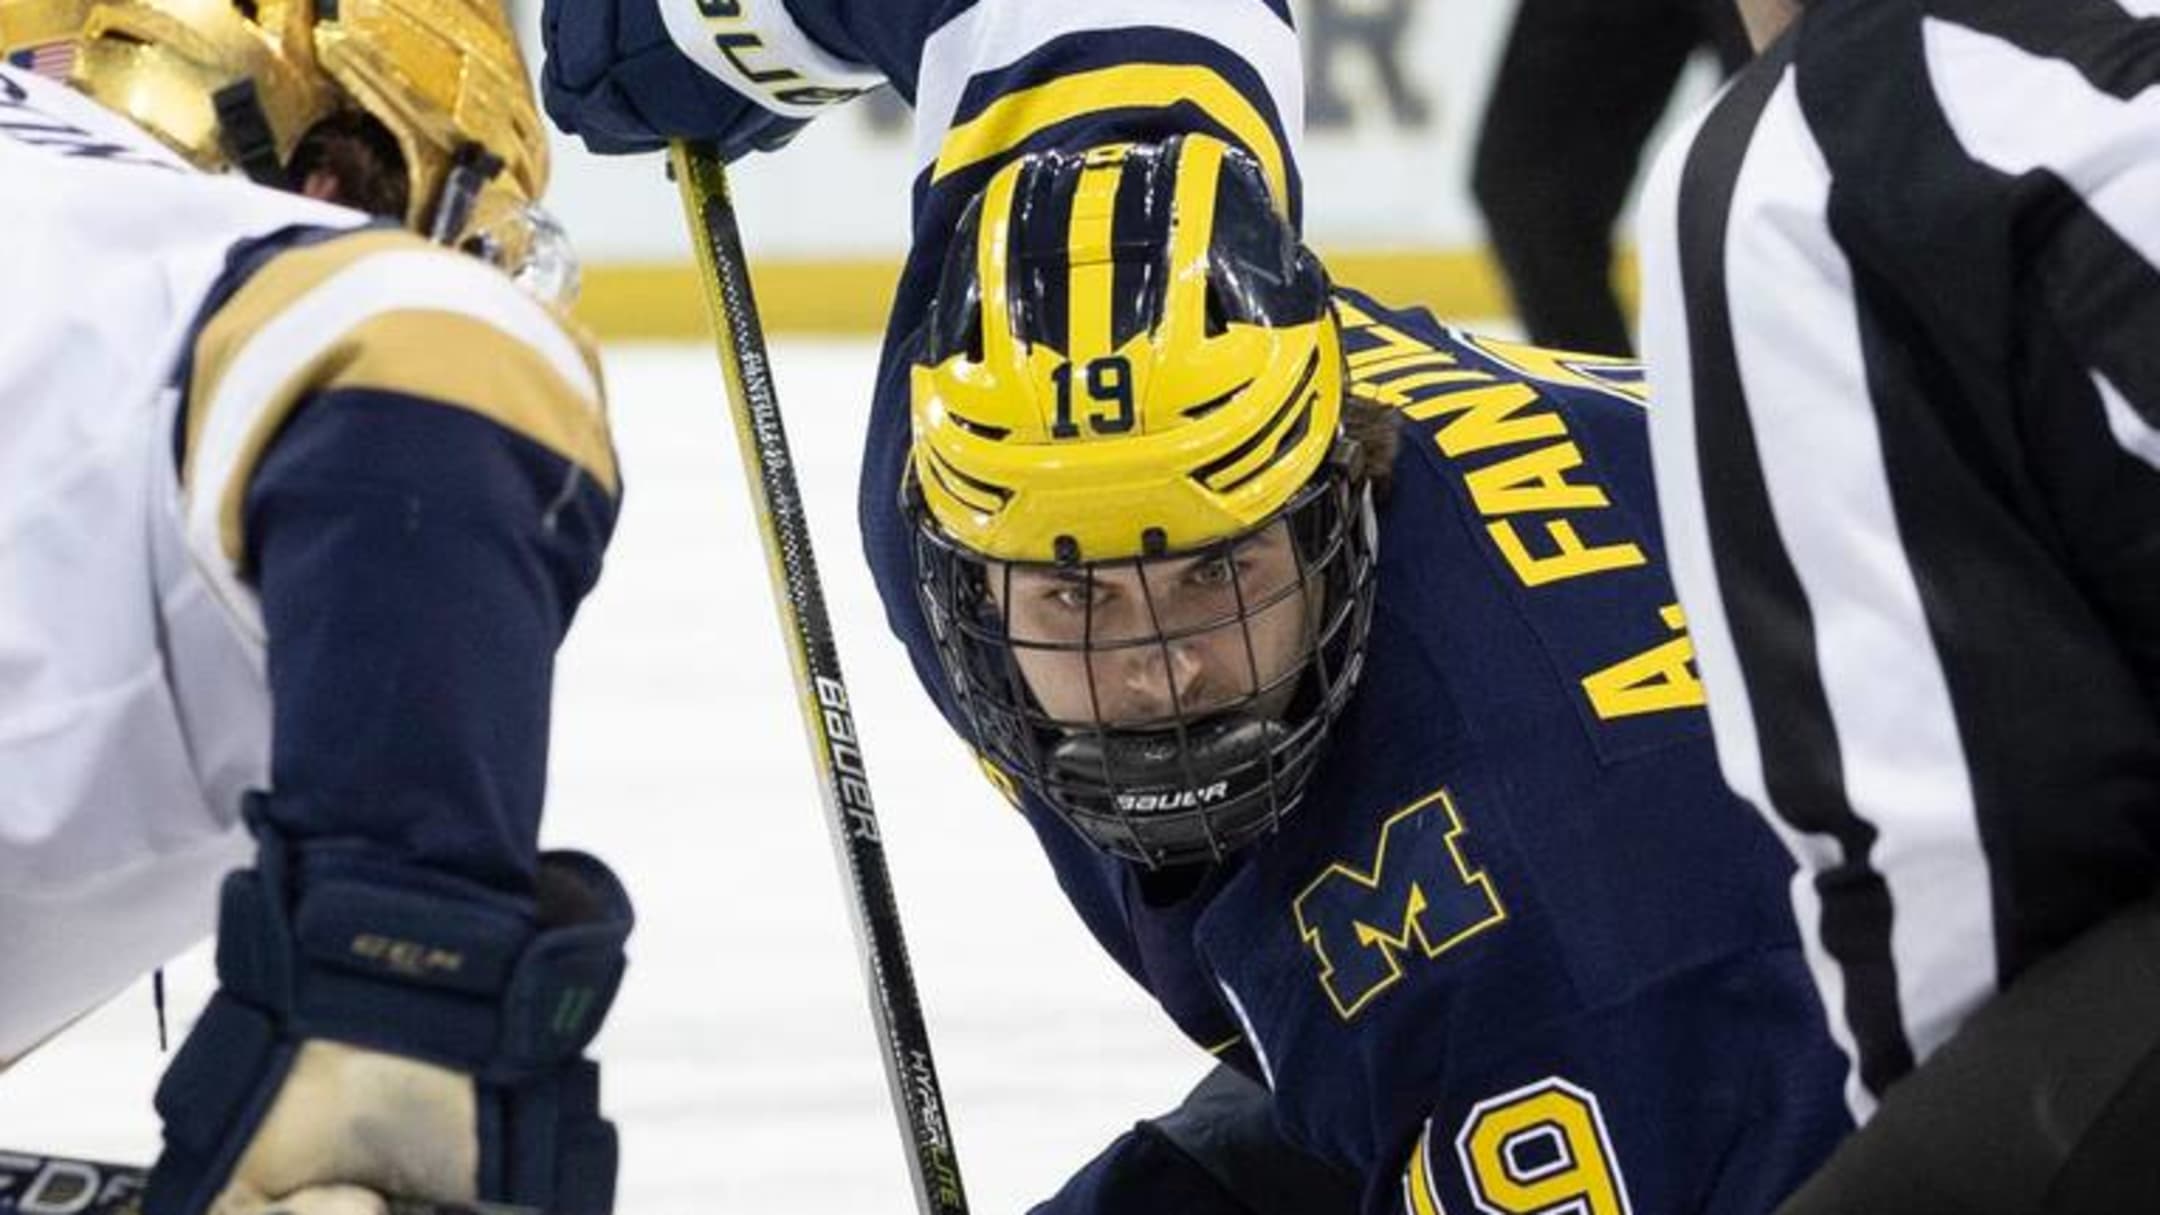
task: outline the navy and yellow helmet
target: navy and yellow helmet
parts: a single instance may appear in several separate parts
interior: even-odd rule
[[[1152,866],[1209,861],[1268,832],[1297,802],[1359,673],[1370,616],[1375,536],[1369,490],[1343,432],[1345,365],[1325,272],[1281,212],[1256,159],[1215,137],[1191,134],[1163,141],[1030,154],[1001,167],[963,214],[912,355],[912,445],[905,501],[915,523],[919,594],[970,740],[993,768],[1014,777],[1099,848]],[[1232,676],[1150,713],[1116,708],[1103,673],[1151,663],[1168,672],[1186,650],[1210,653]],[[1179,620],[1150,602],[1138,627],[1092,605],[1115,584],[1154,589],[1171,569],[1199,569],[1227,588],[1215,615]],[[1015,615],[1016,583],[1034,579],[1095,588],[1063,637]],[[1219,572],[1264,541],[1294,561],[1274,584],[1224,582]],[[1050,668],[1086,685],[1080,697],[1045,694]],[[1222,646],[1242,640],[1245,651],[1224,663]],[[1274,653],[1255,652],[1261,635],[1277,638]]]
[[[913,470],[931,513],[951,538],[987,556],[1054,560],[1060,539],[1088,559],[1137,555],[1151,533],[1167,548],[1185,548],[1241,530],[1273,514],[1317,472],[1334,442],[1342,397],[1340,340],[1322,268],[1275,210],[1262,169],[1249,155],[1209,136],[1191,135],[1158,144],[1105,146],[1077,155],[1049,153],[1021,158],[997,173],[963,218],[940,284],[926,347],[913,372]]]

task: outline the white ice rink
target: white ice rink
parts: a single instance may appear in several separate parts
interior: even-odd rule
[[[616,428],[629,493],[605,575],[570,636],[559,673],[547,842],[600,853],[626,878],[640,912],[626,987],[598,1044],[607,1107],[623,1135],[624,1163],[617,1210],[625,1215],[903,1215],[913,1207],[855,953],[714,357],[707,347],[628,347],[608,352]],[[920,692],[871,590],[854,529],[854,475],[875,350],[868,343],[788,341],[774,345],[777,382],[798,462],[970,1200],[985,1215],[1024,1211],[1136,1117],[1170,1107],[1207,1064],[1091,942],[1064,904],[1023,823],[991,791]],[[157,1145],[149,1098],[161,1067],[148,984],[142,983],[0,1079],[0,1148],[147,1161]],[[206,951],[197,950],[168,973],[176,1042],[209,992]]]

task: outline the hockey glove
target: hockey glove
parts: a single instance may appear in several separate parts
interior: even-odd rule
[[[604,864],[579,853],[542,854],[537,909],[459,880],[329,847],[294,849],[251,807],[260,850],[256,867],[230,875],[223,890],[217,952],[220,988],[171,1065],[155,1096],[166,1139],[143,1202],[150,1215],[380,1212],[384,1196],[445,1202],[494,1201],[540,1206],[555,1215],[603,1215],[611,1209],[617,1151],[614,1128],[597,1113],[598,1067],[580,1054],[602,1021],[619,983],[632,913],[624,890]]]
[[[807,124],[769,112],[699,68],[670,41],[654,0],[545,0],[542,13],[543,63],[540,89],[546,110],[561,131],[580,136],[590,151],[604,155],[657,150],[676,137],[715,142],[722,158],[730,162],[754,150],[774,151]]]

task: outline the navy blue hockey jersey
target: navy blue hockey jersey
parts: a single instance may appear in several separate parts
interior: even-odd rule
[[[1840,1092],[1845,1066],[1825,1032],[1787,903],[1788,858],[1719,777],[1688,640],[1658,549],[1638,373],[1632,365],[1471,338],[1349,292],[1339,294],[1354,395],[1399,410],[1404,440],[1380,523],[1378,594],[1366,675],[1303,802],[1278,834],[1221,866],[1195,893],[1158,905],[1133,869],[1097,854],[1042,804],[1021,802],[1066,890],[1098,937],[1194,1041],[1265,1079],[1292,1139],[1366,1178],[1368,1212],[1522,1211],[1759,1214],[1800,1183],[1849,1126]],[[879,565],[892,616],[926,672],[935,658],[913,612],[905,560]],[[891,479],[865,487],[866,503],[897,501]]]
[[[1217,868],[1198,891],[1157,903],[1130,868],[1094,852],[1043,805],[1022,802],[1067,894],[1103,944],[1193,1040],[1269,1082],[1287,1134],[1365,1177],[1368,1212],[1580,1212],[1586,1215],[1761,1215],[1812,1170],[1846,1128],[1843,1061],[1827,1037],[1787,906],[1788,859],[1754,816],[1726,791],[1715,764],[1689,641],[1665,573],[1650,488],[1640,380],[1632,366],[1481,341],[1345,291],[1339,298],[1354,394],[1400,412],[1405,438],[1381,524],[1378,600],[1367,673],[1304,803],[1279,833]],[[907,446],[909,354],[959,213],[995,170],[1023,152],[1206,131],[1251,151],[1288,215],[1297,216],[1302,89],[1287,0],[773,0],[669,12],[670,32],[711,71],[798,117],[846,93],[849,66],[880,73],[917,107],[915,239],[899,285],[867,438],[861,504],[865,543],[890,618],[933,696],[950,708],[920,610],[898,489]]]

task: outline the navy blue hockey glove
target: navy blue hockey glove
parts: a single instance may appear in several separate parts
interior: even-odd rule
[[[1075,1175],[1053,1198],[1031,1209],[1028,1215],[1123,1215],[1130,1212],[1175,1212],[1179,1215],[1354,1215],[1361,1207],[1357,1179],[1290,1143],[1276,1126],[1269,1090],[1220,1063],[1168,1114],[1139,1123]]]
[[[600,861],[578,853],[543,853],[536,908],[455,879],[330,847],[290,848],[252,805],[249,816],[261,846],[257,866],[230,874],[223,889],[217,955],[220,988],[170,1066],[155,1096],[166,1139],[143,1202],[149,1215],[386,1211],[385,1196],[444,1202],[496,1201],[532,1205],[558,1215],[606,1215],[612,1206],[617,1153],[615,1130],[598,1112],[598,1068],[581,1054],[600,1024],[619,985],[633,912],[618,880]]]
[[[715,142],[723,159],[731,162],[753,150],[774,150],[792,138],[807,121],[782,117],[756,104],[698,67],[670,41],[654,0],[544,0],[542,19],[544,54],[540,89],[547,113],[562,131],[579,136],[590,150],[603,155],[657,150],[676,137]]]

